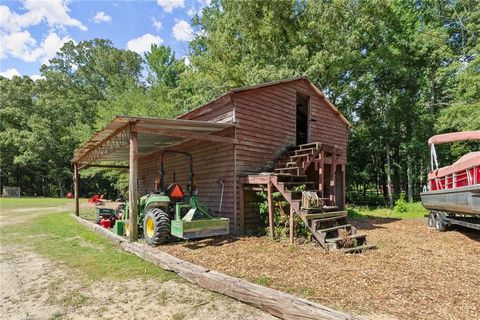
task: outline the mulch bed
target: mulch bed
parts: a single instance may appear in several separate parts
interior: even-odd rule
[[[379,249],[358,254],[327,253],[320,247],[311,243],[291,246],[285,241],[273,241],[266,237],[227,237],[169,244],[158,248],[175,256],[202,266],[279,290],[296,294],[337,309],[358,314],[377,316],[391,316],[402,319],[477,319],[480,314],[478,302],[480,290],[480,233],[468,230],[450,231],[443,233],[428,229],[424,220],[399,220],[383,218],[364,220],[349,219],[362,233],[368,234],[369,243],[377,244]]]

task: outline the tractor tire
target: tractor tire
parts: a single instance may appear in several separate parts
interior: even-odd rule
[[[143,225],[144,237],[146,241],[149,245],[157,245],[162,244],[166,242],[170,236],[170,219],[169,214],[165,212],[158,208],[154,208],[149,210],[146,214],[144,218]]]

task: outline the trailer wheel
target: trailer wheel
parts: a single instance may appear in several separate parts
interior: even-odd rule
[[[435,214],[432,212],[430,212],[428,216],[428,220],[427,218],[429,228],[435,229],[436,227],[435,222],[436,218],[435,220]]]
[[[435,223],[435,229],[441,232],[445,231],[446,229],[446,222],[444,219],[444,214],[440,213],[439,212],[436,216]]]
[[[158,208],[153,208],[147,212],[144,218],[143,228],[144,232],[144,237],[147,243],[151,245],[157,245],[165,243],[168,239],[170,235],[170,219],[169,214],[165,212]]]

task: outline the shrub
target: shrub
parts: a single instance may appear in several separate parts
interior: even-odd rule
[[[393,209],[394,211],[399,213],[403,213],[408,211],[408,204],[406,200],[405,199],[405,194],[403,193],[401,193],[399,199],[395,201],[395,205]]]
[[[289,217],[290,207],[288,202],[284,198],[279,191],[272,193],[274,216],[274,230],[276,238],[287,238],[289,235]],[[259,212],[266,226],[265,231],[268,235],[269,231],[268,222],[268,195],[266,191],[261,191],[256,194],[262,199],[258,203]],[[301,219],[296,214],[294,217],[295,233],[295,237],[308,237],[310,236],[308,228],[303,223]],[[303,186],[295,187],[295,191],[303,191],[305,187]]]

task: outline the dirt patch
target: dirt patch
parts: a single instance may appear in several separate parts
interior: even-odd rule
[[[159,249],[202,266],[280,290],[297,294],[337,309],[364,315],[374,319],[473,319],[478,317],[479,311],[477,302],[480,279],[472,275],[478,274],[478,263],[480,259],[480,234],[466,230],[441,233],[427,228],[424,219],[410,220],[379,219],[352,221],[361,231],[368,234],[369,242],[378,244],[380,249],[355,255],[327,253],[318,246],[310,244],[290,246],[285,242],[278,242],[265,238],[248,237],[232,238],[221,238],[172,244],[159,247]]]
[[[277,319],[254,308],[217,294],[212,293],[182,281],[172,280],[164,282],[136,279],[119,279],[93,283],[86,281],[67,268],[17,246],[2,246],[0,250],[0,313],[4,319],[83,319],[87,318],[118,319],[149,319],[154,318],[169,319]]]

